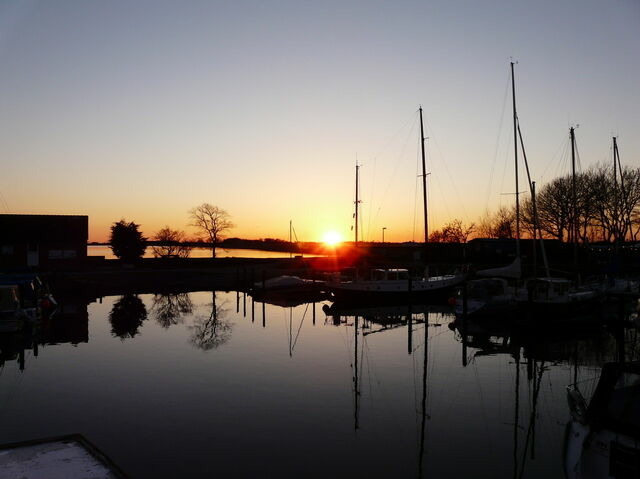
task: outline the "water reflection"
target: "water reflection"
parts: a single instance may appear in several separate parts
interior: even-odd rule
[[[229,341],[232,335],[233,323],[226,318],[228,310],[226,308],[226,301],[219,305],[217,303],[216,296],[216,292],[212,292],[212,302],[208,305],[211,312],[207,315],[198,315],[194,318],[193,323],[189,328],[191,332],[190,343],[197,348],[206,351],[217,348]]]
[[[517,478],[558,477],[562,476],[564,432],[569,416],[565,387],[577,382],[586,396],[597,383],[603,361],[637,359],[640,351],[636,327],[597,324],[589,326],[519,325],[506,321],[477,321],[456,319],[444,308],[428,305],[405,305],[351,309],[328,303],[246,303],[246,297],[236,292],[197,292],[113,297],[89,304],[79,299],[77,309],[62,303],[66,315],[53,318],[31,337],[0,337],[0,422],[0,442],[54,434],[76,428],[98,440],[105,451],[133,477],[204,477],[215,463],[219,471],[241,477],[325,477],[336,474],[357,477],[474,477]],[[41,353],[37,361],[28,358],[42,344],[57,344],[54,354]],[[103,411],[106,400],[114,408],[116,420],[105,425]],[[262,444],[246,456],[247,437]],[[327,316],[315,322],[316,307]],[[167,440],[179,436],[180,444]],[[26,364],[27,374],[17,373]],[[215,354],[200,354],[216,348]],[[47,412],[55,405],[56,415]]]
[[[159,324],[166,329],[173,325],[183,324],[185,316],[190,316],[193,312],[193,305],[189,293],[176,293],[174,294],[154,294],[152,301],[151,312]]]
[[[125,295],[115,302],[109,315],[109,319],[112,327],[111,332],[114,337],[118,337],[123,341],[128,338],[133,338],[139,333],[139,329],[147,318],[147,312],[146,307],[142,300],[137,295]]]

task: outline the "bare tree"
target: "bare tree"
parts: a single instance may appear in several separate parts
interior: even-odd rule
[[[486,212],[480,219],[476,228],[473,224],[472,229],[469,233],[474,232],[476,237],[493,238],[506,238],[510,239],[515,238],[515,208],[509,208],[502,206],[494,213]]]
[[[474,223],[468,226],[464,226],[461,220],[455,219],[444,226],[442,229],[433,231],[428,239],[432,242],[457,243],[466,243],[469,237],[474,230],[475,227]]]
[[[155,294],[152,300],[153,301],[151,310],[154,315],[157,322],[164,328],[168,328],[172,325],[181,324],[184,320],[182,316],[191,315],[193,311],[193,305],[189,293],[172,293],[170,294]]]
[[[208,203],[204,203],[196,207],[192,208],[189,212],[192,221],[191,225],[197,228],[206,235],[207,241],[211,244],[212,250],[212,257],[216,258],[216,247],[224,237],[225,233],[234,226],[227,211]]]
[[[193,325],[188,327],[192,332],[190,343],[196,347],[205,351],[217,348],[227,342],[231,337],[232,333],[233,323],[225,318],[227,310],[224,308],[225,304],[217,305],[216,300],[216,294],[215,290],[212,294],[211,312],[209,316],[198,316],[194,318]]]
[[[184,231],[174,230],[167,226],[155,233],[154,240],[164,243],[161,245],[151,247],[155,258],[164,257],[176,257],[185,258],[189,257],[191,251],[191,247],[183,244],[186,239],[186,235]]]

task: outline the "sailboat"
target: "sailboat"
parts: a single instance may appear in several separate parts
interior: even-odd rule
[[[538,319],[564,317],[589,310],[601,295],[597,289],[586,287],[576,288],[570,279],[557,277],[551,277],[544,250],[544,242],[540,233],[540,241],[546,273],[544,277],[534,277],[526,280],[523,285],[519,284],[522,278],[521,263],[520,232],[519,184],[518,173],[518,137],[523,152],[532,198],[534,214],[534,243],[537,238],[538,229],[535,202],[535,182],[531,181],[516,109],[514,63],[511,63],[514,144],[516,215],[516,258],[511,265],[479,271],[477,275],[487,279],[476,279],[468,282],[466,291],[459,290],[456,300],[456,314],[472,314],[478,316],[490,316],[520,312],[530,314],[536,314]],[[573,202],[573,239],[577,246],[577,225],[575,205],[575,141],[574,128],[570,128],[570,133],[572,150]],[[577,248],[574,252],[574,261],[577,266]],[[515,280],[515,284],[508,283],[507,279]]]
[[[394,301],[410,302],[440,299],[446,299],[454,287],[462,283],[465,279],[465,274],[453,274],[437,276],[429,276],[427,267],[423,278],[412,278],[408,269],[376,269],[372,270],[369,278],[365,279],[357,277],[349,281],[336,281],[327,283],[327,287],[335,300],[346,302],[359,302],[376,303]],[[424,237],[425,253],[428,242],[428,227],[425,149],[425,142],[422,107],[419,107],[420,123],[420,133],[422,169],[423,204],[425,239]],[[356,190],[355,213],[356,222],[355,235],[355,243],[357,248],[358,240],[358,209],[359,205],[358,192],[358,168],[356,164]]]
[[[595,313],[594,308],[602,298],[602,292],[597,288],[586,286],[578,286],[570,279],[559,277],[551,277],[547,266],[547,277],[536,277],[528,279],[524,286],[518,293],[516,298],[522,310],[540,315],[541,320],[551,316],[555,318],[562,317],[566,318],[583,313]],[[576,177],[575,166],[575,129],[571,126],[570,131],[572,166],[572,237],[574,244],[574,269],[577,274],[578,266],[578,257],[577,253],[579,224],[577,213],[575,181]]]
[[[467,281],[465,287],[457,290],[455,309],[457,315],[490,316],[510,315],[517,309],[518,304],[517,300],[518,294],[517,287],[507,280],[518,282],[522,277],[521,266],[519,214],[519,195],[517,119],[515,90],[514,63],[511,62],[512,103],[513,109],[514,147],[515,181],[516,213],[516,258],[510,265],[478,271],[476,275],[481,278]]]

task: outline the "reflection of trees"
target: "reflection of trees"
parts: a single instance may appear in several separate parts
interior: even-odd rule
[[[188,293],[178,293],[176,294],[155,294],[153,298],[153,303],[151,309],[157,322],[164,328],[168,328],[172,325],[183,323],[183,315],[191,314],[193,310],[193,305],[190,297]]]
[[[112,328],[112,335],[119,337],[123,340],[128,337],[132,338],[138,333],[138,329],[147,318],[147,313],[146,308],[141,299],[133,295],[125,295],[114,304],[109,316]]]
[[[207,350],[214,349],[227,342],[231,337],[233,324],[224,317],[227,311],[224,307],[224,303],[219,306],[216,303],[216,293],[212,292],[211,312],[209,316],[197,316],[194,320],[193,325],[189,328],[192,332],[190,340],[191,344],[200,349]]]

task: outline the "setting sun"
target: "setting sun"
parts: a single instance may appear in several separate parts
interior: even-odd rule
[[[323,242],[330,246],[334,246],[339,243],[343,240],[341,234],[334,230],[330,230],[330,231],[325,232],[323,236]]]

